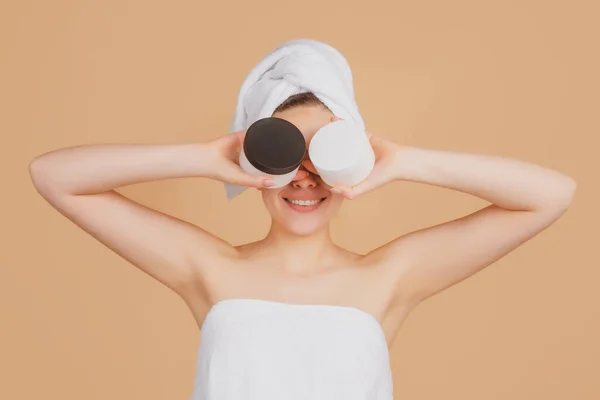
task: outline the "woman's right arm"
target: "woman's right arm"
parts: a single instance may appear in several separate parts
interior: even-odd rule
[[[217,261],[221,256],[234,255],[234,248],[224,241],[192,224],[142,205],[118,193],[114,189],[131,184],[177,177],[207,177],[233,183],[257,187],[264,185],[264,179],[246,175],[234,162],[236,150],[242,135],[227,135],[211,142],[201,143],[157,145],[151,144],[106,144],[79,146],[56,150],[36,157],[29,165],[31,178],[37,190],[46,201],[62,214],[103,244],[134,265],[178,293],[186,289],[194,280],[196,268]]]

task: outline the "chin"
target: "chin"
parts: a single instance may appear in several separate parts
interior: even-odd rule
[[[304,221],[291,221],[281,220],[276,222],[288,232],[295,235],[300,236],[308,236],[322,229],[327,225],[328,221],[310,221],[312,220]]]

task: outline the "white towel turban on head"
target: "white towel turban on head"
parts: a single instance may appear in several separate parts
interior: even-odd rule
[[[348,63],[344,56],[331,45],[312,39],[294,39],[286,42],[272,50],[250,71],[241,86],[233,120],[230,127],[230,133],[246,129],[256,121],[263,118],[271,117],[276,108],[290,96],[305,92],[312,92],[339,118],[352,121],[363,129],[365,125],[355,102],[352,73]],[[238,195],[248,188],[226,183],[225,188],[229,199]]]

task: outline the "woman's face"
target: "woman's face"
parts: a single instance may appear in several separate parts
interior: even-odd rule
[[[324,183],[317,174],[307,172],[303,165],[296,178],[307,175],[301,179],[297,179],[283,187],[275,189],[261,189],[263,201],[274,222],[288,231],[298,235],[307,235],[317,230],[327,224],[331,218],[338,210],[343,200],[341,195],[332,194],[329,190],[330,186]],[[335,120],[335,116],[328,110],[321,106],[299,106],[273,114],[273,117],[282,118],[294,124],[304,135],[308,146],[317,130]],[[309,160],[307,154],[305,160]]]

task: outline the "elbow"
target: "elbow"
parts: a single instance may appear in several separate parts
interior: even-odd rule
[[[576,180],[569,176],[565,176],[564,181],[559,184],[556,189],[554,194],[550,200],[549,198],[544,209],[558,211],[562,213],[566,211],[571,205],[574,199],[577,188],[577,184]]]
[[[34,186],[39,193],[44,197],[46,197],[53,192],[56,191],[56,186],[53,182],[52,176],[49,168],[43,155],[35,158],[30,162],[28,167],[30,178]]]
[[[44,180],[43,175],[43,166],[40,157],[35,157],[29,164],[28,169],[31,181],[39,193],[41,185],[42,187]]]
[[[30,161],[30,162],[28,166],[28,169],[30,177],[34,185],[37,188],[40,182],[43,171],[42,163],[39,156]]]
[[[577,189],[577,181],[573,178],[567,175],[566,182],[561,190],[562,194],[562,202],[561,204],[565,210],[570,206],[575,196]]]

